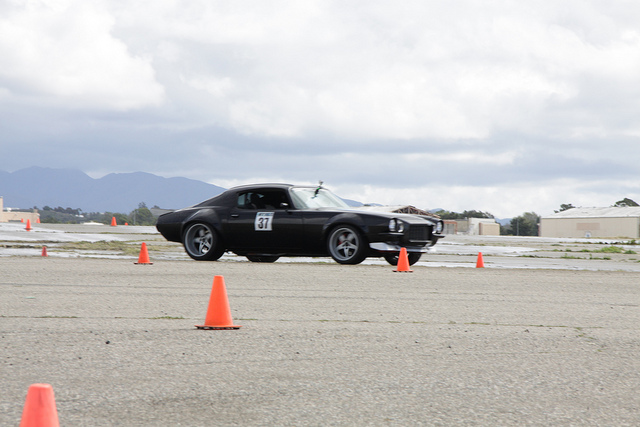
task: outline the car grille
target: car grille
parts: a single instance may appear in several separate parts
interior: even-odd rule
[[[408,238],[409,241],[428,241],[430,236],[430,226],[417,226],[413,225],[409,227]]]

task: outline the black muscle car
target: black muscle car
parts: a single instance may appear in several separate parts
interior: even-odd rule
[[[384,257],[391,265],[396,265],[401,247],[406,248],[410,264],[417,262],[422,253],[426,252],[442,237],[443,223],[439,218],[409,214],[384,213],[363,211],[352,208],[324,187],[300,186],[285,184],[260,184],[235,187],[199,204],[160,215],[156,228],[167,240],[182,243],[188,255],[195,260],[218,260],[227,250],[255,262],[274,262],[281,256],[330,256],[339,264],[358,264],[368,257]]]

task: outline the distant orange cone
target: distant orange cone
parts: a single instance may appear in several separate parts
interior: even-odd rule
[[[27,219],[26,227],[26,231],[31,231],[32,229],[30,219]]]
[[[215,330],[232,329],[238,329],[242,326],[233,325],[233,323],[225,285],[223,276],[215,276],[214,279],[208,307],[204,325],[196,325],[196,328],[201,329],[211,329]]]
[[[138,262],[134,263],[137,264],[145,264],[150,265],[154,263],[150,262],[146,243],[143,242],[141,246]]]
[[[111,224],[111,226],[117,226],[116,218],[114,217],[112,217]]]
[[[398,259],[397,268],[394,272],[413,272],[410,268],[408,258],[407,250],[403,247],[400,251]]]
[[[479,252],[478,255],[476,266],[476,268],[484,268],[485,266],[484,264],[482,252]]]
[[[20,424],[20,427],[59,427],[58,415],[52,386],[48,384],[32,384],[28,390]]]
[[[48,247],[44,246],[42,248],[42,255],[40,256],[45,257],[49,256],[48,255],[47,252],[47,248]]]
[[[40,218],[38,217],[37,216],[36,223],[40,224],[41,222]]]

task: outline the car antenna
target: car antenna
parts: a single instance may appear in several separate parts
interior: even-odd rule
[[[316,197],[317,196],[319,192],[322,187],[323,182],[321,179],[318,184],[318,187],[316,189],[314,193],[314,197]]]

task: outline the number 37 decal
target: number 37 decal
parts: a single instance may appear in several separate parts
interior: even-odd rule
[[[255,231],[272,231],[272,223],[274,212],[258,212],[255,219],[254,226]]]

